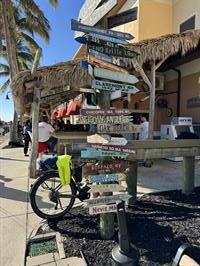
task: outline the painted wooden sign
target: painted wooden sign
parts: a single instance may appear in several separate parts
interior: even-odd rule
[[[126,177],[124,174],[112,173],[114,174],[101,174],[97,175],[89,176],[86,178],[90,181],[88,182],[97,183],[104,183],[113,182],[124,181]]]
[[[130,110],[126,109],[81,109],[80,112],[81,115],[92,115],[90,116],[103,115],[113,116],[120,115],[127,115],[131,114]]]
[[[127,201],[131,196],[127,194],[123,193],[124,194],[120,194],[109,196],[104,197],[104,196],[97,198],[87,200],[83,201],[88,205],[86,206],[91,206],[103,204],[107,204],[116,202],[118,200],[122,200]]]
[[[141,132],[141,128],[140,125],[135,125],[131,123],[127,123],[127,124],[114,125],[110,124],[98,124],[97,127],[97,132],[100,133],[108,133],[113,134],[117,132],[118,134],[129,133],[139,133]]]
[[[93,42],[88,41],[87,43],[87,47],[89,50],[93,50],[98,52],[112,56],[120,57],[125,58],[133,58],[137,57],[138,54],[136,52],[132,51],[120,46],[115,45],[113,46],[109,46],[100,44]]]
[[[135,150],[121,146],[117,146],[104,144],[105,145],[97,144],[92,144],[92,148],[103,150],[107,151],[122,152],[130,154],[135,154],[136,152]]]
[[[128,153],[111,151],[99,150],[94,149],[90,148],[87,148],[89,149],[83,150],[81,152],[81,158],[92,158],[107,157],[111,157],[126,158],[128,155]]]
[[[92,164],[84,166],[84,173],[85,175],[89,175],[98,174],[100,172],[119,172],[117,173],[126,171],[126,169],[128,169],[130,165],[128,161],[124,161],[120,160],[121,161],[113,160],[115,161],[108,163],[107,161],[106,163],[104,162],[100,164]]]
[[[108,135],[103,135],[95,134],[87,137],[87,142],[90,143],[96,143],[103,144],[116,145],[123,146],[127,144],[127,140],[123,137],[111,137]]]
[[[77,39],[76,40],[82,44],[86,44],[89,40],[90,41],[101,44],[113,46],[111,45],[116,44],[127,45],[128,43],[128,42],[124,40],[112,37],[100,35],[101,34],[92,33],[91,34],[81,37]]]
[[[90,193],[94,193],[99,192],[99,193],[108,192],[113,192],[124,191],[127,189],[121,185],[117,184],[101,184],[99,185],[92,185],[89,191]]]
[[[71,21],[71,29],[75,31],[80,31],[86,33],[95,33],[100,34],[104,36],[108,36],[117,38],[121,39],[130,40],[134,38],[131,34],[117,31],[110,30],[98,28],[83,24],[73,19]]]
[[[101,205],[93,206],[89,207],[89,214],[92,215],[100,214],[105,213],[116,212],[117,208],[117,207],[116,203],[112,204],[106,205]]]
[[[126,67],[126,62],[121,58],[116,57],[112,56],[110,56],[97,52],[93,50],[90,50],[88,51],[89,55],[95,56],[96,58],[101,60],[104,61],[108,62],[121,67]]]
[[[70,120],[71,124],[105,124],[122,124],[131,122],[133,119],[133,117],[131,116],[111,116],[101,115],[95,116],[87,115],[89,116],[76,115],[72,115],[71,117],[70,115]]]
[[[80,60],[80,67],[84,69],[84,70],[88,70],[88,64],[87,60]]]
[[[100,78],[105,79],[127,83],[134,84],[138,82],[138,79],[133,75],[128,74],[119,72],[113,71],[106,69],[94,67],[93,72],[94,76]]]
[[[127,84],[117,83],[101,80],[95,79],[92,82],[92,88],[100,90],[104,90],[113,92],[119,90],[122,92],[123,92],[131,94],[135,94],[140,90],[135,87],[135,86]]]

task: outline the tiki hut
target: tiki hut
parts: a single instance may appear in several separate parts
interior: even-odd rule
[[[25,113],[30,113],[31,104],[33,100],[33,96],[34,88],[37,87],[41,90],[40,104],[42,108],[47,108],[51,106],[53,108],[64,102],[77,96],[80,92],[79,88],[83,87],[87,87],[91,85],[91,78],[88,73],[88,71],[84,71],[80,66],[80,61],[74,60],[53,65],[45,67],[40,67],[32,74],[30,70],[22,71],[14,78],[12,86],[13,88],[13,94],[16,104],[18,111]]]

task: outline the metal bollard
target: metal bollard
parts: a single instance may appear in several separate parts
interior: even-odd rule
[[[118,201],[116,202],[117,206],[117,216],[119,228],[118,236],[119,240],[119,244],[114,247],[112,251],[112,253],[113,265],[118,266],[122,265],[125,266],[134,266],[138,265],[139,257],[139,253],[136,247],[130,243],[128,235],[127,224],[126,220],[125,205],[124,201]]]

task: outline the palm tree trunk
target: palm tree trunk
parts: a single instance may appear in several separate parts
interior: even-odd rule
[[[6,43],[6,48],[11,75],[11,80],[13,79],[15,75],[19,72],[19,68],[17,59],[16,44],[15,32],[14,31],[15,27],[15,23],[13,11],[12,4],[10,0],[1,0],[1,6],[3,18],[3,24]],[[10,135],[10,139],[9,143],[11,144],[15,144],[20,143],[18,136],[18,123],[17,114],[15,110],[15,102],[14,104],[14,115],[13,122]]]

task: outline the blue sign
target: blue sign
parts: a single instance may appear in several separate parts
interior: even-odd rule
[[[88,70],[88,64],[87,60],[81,60],[80,63],[80,67],[86,70]]]
[[[118,182],[118,178],[119,180],[118,174],[103,174],[99,175],[94,175],[89,177],[90,182],[97,183],[115,182]]]
[[[76,42],[77,41],[82,44],[86,44],[89,41],[91,41],[99,43],[104,42],[105,44],[112,43],[124,45],[127,45],[128,43],[127,41],[120,39],[112,37],[100,35],[101,34],[92,33],[91,34],[82,36],[76,38]]]
[[[111,56],[104,54],[101,53],[93,50],[89,50],[88,53],[89,51],[89,55],[91,55],[95,57],[100,60],[104,61],[117,65],[121,67],[126,67],[126,64],[124,60],[122,59],[116,58],[118,57]]]
[[[75,31],[80,31],[86,33],[93,33],[100,34],[104,36],[107,36],[121,39],[126,40],[132,40],[134,38],[131,34],[127,33],[125,33],[117,31],[110,30],[94,27],[80,23],[77,21],[73,19],[71,21],[71,29]]]
[[[127,153],[119,152],[107,151],[94,149],[92,148],[87,148],[86,150],[82,150],[81,153],[81,158],[90,158],[107,157],[115,157],[126,158],[128,154]]]

